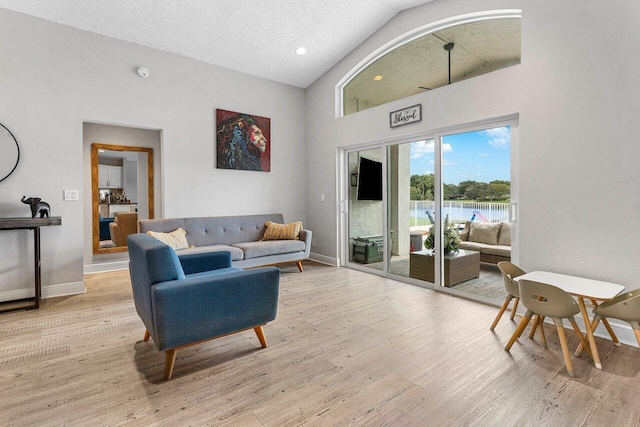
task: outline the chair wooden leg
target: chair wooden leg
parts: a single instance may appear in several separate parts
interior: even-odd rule
[[[150,336],[150,334],[148,330],[145,330],[144,337],[143,336],[143,341],[146,342],[149,340]]]
[[[634,331],[636,338],[638,342],[639,347],[640,345],[640,330],[636,329],[634,329]]]
[[[167,380],[171,379],[172,374],[176,358],[177,353],[177,349],[171,349],[166,351],[165,352],[165,362],[164,375],[164,379]]]
[[[511,311],[510,320],[514,320],[515,315],[516,313],[520,298],[516,297]]]
[[[577,324],[574,319],[569,319],[572,326],[574,330],[580,341],[580,345],[586,350],[589,357],[593,358],[588,344],[586,340],[582,334]]]
[[[505,351],[509,352],[511,348],[515,342],[520,336],[526,327],[530,320],[532,315],[531,311],[527,310],[525,314],[505,348]]]
[[[581,356],[582,352],[584,349],[589,347],[588,345],[585,347],[581,342],[574,353],[574,356],[578,357]],[[596,315],[593,320],[591,324],[591,327],[592,331],[595,330],[599,323],[601,319],[598,315]],[[590,357],[592,357],[591,353],[589,353]]]
[[[621,346],[621,344],[606,318],[602,318],[602,321],[609,334],[612,339],[613,343],[617,346]],[[597,300],[593,299],[591,299],[591,301],[593,305],[595,310],[598,306]],[[593,327],[592,330],[595,330],[595,327]]]
[[[266,348],[267,347],[267,343],[263,328],[263,326],[258,326],[254,328],[254,330],[261,344],[262,348]]]
[[[573,367],[565,335],[564,328],[556,323],[556,325],[561,345],[564,358],[567,371],[570,377],[575,377]]]
[[[537,315],[536,314],[533,318],[533,322],[529,333],[529,338],[532,339],[534,338],[536,329],[537,329],[540,324],[540,328],[541,327],[541,323],[540,320],[541,316]]]
[[[621,344],[615,333],[611,327],[607,319],[603,317],[602,322],[609,333],[609,334],[612,339],[613,343],[617,346],[621,346]]]
[[[505,299],[505,300],[499,311],[490,328],[491,331],[495,330],[494,329],[497,325],[500,319],[508,306],[509,302],[513,299],[513,296],[509,294]]]
[[[300,260],[295,262],[297,263],[296,264],[300,272],[301,272],[305,271],[303,269],[302,261]]]
[[[543,326],[545,317],[543,316],[539,316],[539,324],[538,324],[540,335],[541,343],[545,349],[546,348],[547,348],[546,336],[545,335]]]

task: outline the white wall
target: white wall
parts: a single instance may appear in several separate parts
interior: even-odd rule
[[[183,216],[248,214],[283,212],[285,220],[306,220],[305,191],[305,94],[303,90],[209,65],[160,51],[104,37],[1,9],[0,11],[0,119],[18,138],[22,155],[17,171],[0,185],[0,216],[29,216],[28,206],[19,203],[22,196],[37,196],[50,203],[54,215],[62,216],[63,225],[42,230],[43,284],[45,288],[66,283],[82,283],[85,221],[83,203],[90,195],[85,186],[83,147],[83,122],[95,122],[162,130],[162,179],[163,212],[166,217]],[[271,173],[217,170],[215,166],[215,108],[222,108],[271,118]],[[4,232],[0,244],[0,297],[8,291],[32,288],[32,237],[26,232]],[[81,202],[62,202],[63,189],[81,189]],[[141,64],[150,69],[150,78],[142,79],[135,72]]]
[[[630,0],[606,3],[593,0],[582,2],[482,0],[472,2],[460,0],[438,0],[399,14],[307,89],[307,167],[314,180],[308,184],[308,223],[317,241],[314,252],[333,259],[338,257],[336,171],[336,148],[391,138],[403,139],[406,135],[519,113],[520,262],[526,270],[545,269],[618,282],[632,289],[639,287],[635,265],[640,257],[640,248],[634,244],[640,237],[636,224],[640,201],[638,192],[640,148],[635,142],[639,132],[636,122],[640,114],[640,81],[636,72],[640,67],[640,39],[636,21],[640,13],[640,3]],[[410,30],[438,20],[465,13],[506,8],[522,8],[522,64],[341,118],[335,119],[334,87],[356,64],[379,47]],[[389,112],[422,102],[424,119],[420,123],[389,130]],[[327,194],[327,202],[320,203],[319,193]]]

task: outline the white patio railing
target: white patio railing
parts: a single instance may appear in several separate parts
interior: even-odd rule
[[[462,223],[469,220],[493,222],[509,221],[509,203],[501,202],[473,202],[443,201],[443,216],[448,215],[453,222]],[[434,201],[410,201],[410,211],[411,217],[410,226],[413,227],[431,225],[427,212],[428,210],[433,216],[435,208]]]

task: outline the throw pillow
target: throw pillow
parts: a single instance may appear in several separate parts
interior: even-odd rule
[[[491,223],[471,222],[470,224],[469,241],[494,245],[498,245],[498,237],[500,230],[501,223]]]
[[[186,232],[183,228],[179,228],[171,232],[167,233],[148,231],[147,232],[148,235],[166,244],[175,250],[184,249],[189,247],[186,237]]]
[[[280,224],[270,221],[265,222],[266,230],[262,239],[260,239],[264,241],[271,240],[299,240],[299,234],[302,228],[302,222],[300,221],[295,222],[287,224]]]

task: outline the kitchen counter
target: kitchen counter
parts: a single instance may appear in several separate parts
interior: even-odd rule
[[[137,203],[129,202],[131,203],[101,203],[99,206],[100,214],[104,217],[114,217],[116,213],[121,212],[137,212]]]

